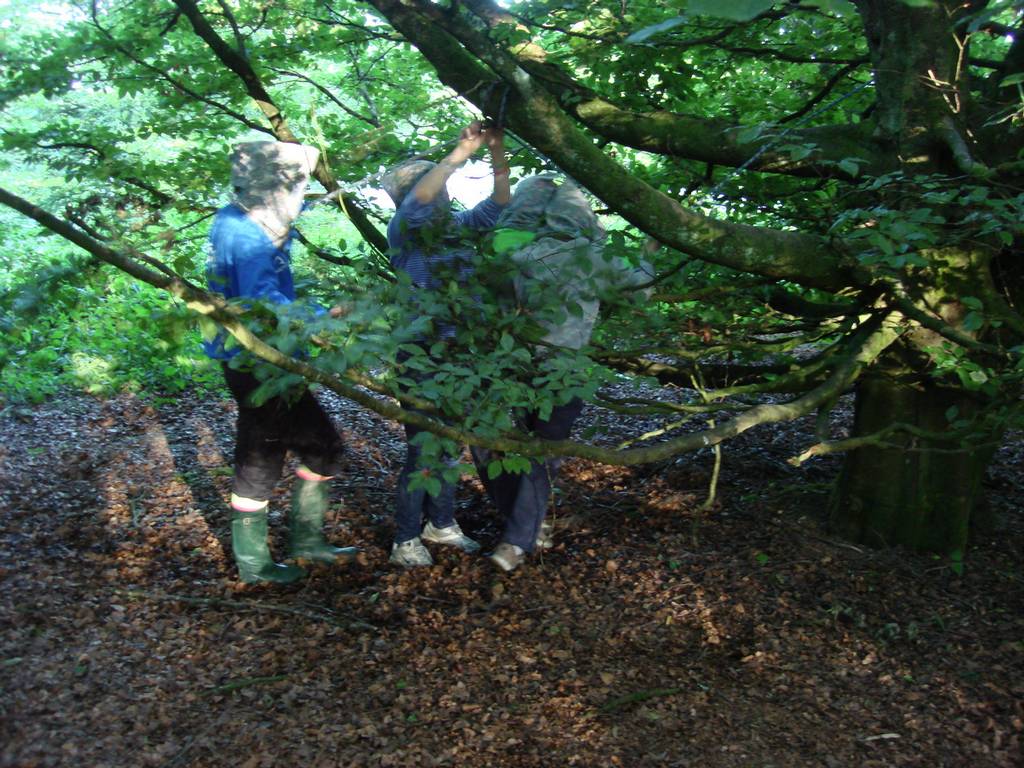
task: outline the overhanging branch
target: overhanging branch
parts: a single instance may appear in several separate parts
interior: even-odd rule
[[[519,42],[511,49],[500,49],[547,89],[565,111],[604,139],[643,151],[730,167],[804,177],[853,179],[837,162],[854,158],[861,172],[880,174],[898,168],[895,159],[876,145],[867,126],[851,124],[787,131],[786,144],[814,145],[815,149],[804,157],[795,160],[788,151],[772,149],[775,138],[769,135],[746,138],[742,127],[728,122],[684,115],[664,110],[641,112],[626,109],[581,83],[557,64],[537,42]],[[445,12],[433,4],[419,3],[415,6],[430,22],[443,28],[479,57],[489,47],[498,49],[497,45],[457,14]],[[492,29],[503,24],[527,28],[491,0],[468,0],[467,5],[477,17]],[[814,63],[839,62],[843,67],[805,107],[808,111],[825,97],[839,79],[867,63],[867,58],[845,59],[817,59]],[[792,120],[803,114],[803,110],[783,119]]]
[[[840,256],[829,242],[813,235],[744,225],[713,219],[690,210],[633,175],[599,149],[569,118],[553,96],[511,57],[485,39],[472,41],[479,46],[471,50],[433,21],[434,12],[427,13],[416,0],[370,0],[373,5],[433,64],[441,80],[477,105],[484,113],[493,113],[490,94],[501,89],[480,88],[481,83],[501,81],[516,95],[507,101],[506,124],[631,223],[668,246],[702,260],[769,277],[787,279],[809,286],[835,290],[850,284],[852,277],[845,273]]]
[[[899,329],[889,316],[879,316],[868,320],[851,338],[849,352],[835,367],[831,375],[815,389],[788,403],[758,405],[715,427],[646,447],[617,450],[578,443],[570,440],[554,441],[538,440],[519,435],[485,437],[460,429],[418,412],[405,409],[393,401],[378,398],[336,374],[321,370],[308,363],[288,356],[259,339],[240,321],[237,311],[222,298],[195,288],[182,279],[153,270],[79,231],[46,211],[0,187],[0,202],[27,216],[95,256],[140,280],[170,293],[196,312],[212,319],[228,331],[242,347],[271,364],[320,384],[386,418],[413,425],[453,441],[532,456],[575,456],[614,465],[633,465],[661,460],[683,453],[715,445],[759,425],[792,420],[810,413],[848,388],[864,369],[899,337]]]

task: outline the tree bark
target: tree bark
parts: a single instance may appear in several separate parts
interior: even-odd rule
[[[866,439],[896,421],[910,425],[918,434],[896,433],[847,453],[829,508],[831,525],[843,536],[875,546],[903,545],[913,549],[948,553],[966,547],[971,518],[981,502],[981,482],[997,435],[961,444],[940,438],[950,430],[949,408],[956,407],[959,418],[968,418],[979,409],[980,397],[951,383],[940,383],[909,358],[927,359],[929,346],[953,342],[984,354],[987,347],[959,326],[966,312],[959,297],[978,295],[991,259],[987,247],[954,245],[923,253],[930,261],[925,285],[903,284],[914,294],[910,317],[923,325],[906,339],[905,360],[891,350],[872,372],[858,383],[853,438]],[[877,0],[857,0],[875,72],[877,97],[876,138],[897,153],[908,177],[921,172],[982,177],[986,171],[966,128],[971,119],[965,65],[968,41],[957,19],[971,4],[947,10],[939,3],[925,7]],[[940,339],[930,322],[947,329]],[[895,198],[886,203],[897,210],[903,204]],[[953,221],[961,214],[951,208],[946,217]],[[940,439],[931,439],[922,433],[932,432]]]
[[[965,550],[971,518],[981,499],[981,482],[994,449],[989,443],[976,447],[939,442],[904,434],[888,436],[885,442],[894,447],[867,446],[848,453],[830,503],[829,515],[832,527],[843,537],[873,546],[903,545],[918,550],[946,553]],[[871,435],[897,420],[937,434],[949,430],[948,410],[955,406],[963,418],[977,410],[977,401],[964,391],[928,383],[912,384],[876,374],[858,384],[854,428],[855,435]]]

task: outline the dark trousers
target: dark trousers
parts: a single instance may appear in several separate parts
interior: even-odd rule
[[[395,508],[395,526],[394,543],[401,543],[420,536],[424,522],[429,521],[438,528],[448,527],[454,523],[454,506],[455,486],[442,479],[440,491],[437,496],[431,496],[423,487],[410,491],[408,485],[414,473],[423,469],[418,466],[422,451],[420,447],[412,444],[413,438],[423,430],[410,425],[404,425],[407,445],[406,457],[397,479],[397,488]],[[428,381],[432,374],[409,369],[405,375],[416,383]],[[445,465],[454,466],[457,462],[457,457],[445,457]],[[398,355],[398,363],[404,363],[410,356],[403,352]]]
[[[562,460],[554,458],[539,461],[531,459],[529,470],[521,474],[502,473],[492,480],[488,476],[487,467],[490,462],[500,458],[500,454],[484,448],[474,447],[472,452],[481,480],[504,521],[503,541],[517,546],[527,552],[532,552],[548,507],[552,487]],[[554,407],[549,418],[543,421],[536,412],[529,412],[520,421],[521,428],[532,436],[548,440],[559,440],[568,438],[583,406],[582,400],[575,398],[566,404]]]
[[[268,499],[281,475],[287,450],[292,450],[311,471],[321,475],[335,475],[340,473],[343,444],[330,418],[307,388],[295,401],[281,396],[273,397],[254,407],[249,398],[261,383],[250,373],[232,369],[225,362],[222,366],[227,385],[238,405],[233,492],[237,495],[262,501]]]
[[[418,446],[411,444],[412,439],[423,430],[404,424],[407,442],[407,449],[405,461],[397,479],[397,489],[395,513],[395,531],[394,542],[401,543],[420,536],[424,520],[428,520],[437,528],[449,527],[454,521],[454,502],[455,486],[442,480],[440,492],[437,496],[431,496],[423,487],[410,491],[408,487],[413,473],[422,470],[418,466],[421,450]],[[457,461],[453,458],[446,458],[446,463],[452,467]]]

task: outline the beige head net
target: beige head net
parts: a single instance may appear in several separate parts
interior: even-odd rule
[[[237,145],[231,155],[231,181],[235,194],[235,202],[260,224],[275,243],[280,245],[301,209],[304,194],[319,156],[319,151],[313,147],[297,143],[269,142],[248,142]]]

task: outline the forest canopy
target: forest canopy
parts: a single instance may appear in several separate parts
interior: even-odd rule
[[[197,352],[197,335],[217,323],[268,364],[268,393],[308,378],[392,419],[428,428],[436,452],[448,441],[504,449],[511,468],[522,455],[573,455],[615,464],[647,463],[718,444],[751,428],[817,414],[821,434],[793,463],[836,451],[845,455],[829,511],[836,528],[855,540],[949,551],[963,547],[987,462],[1006,432],[1020,426],[1024,343],[1022,236],[1024,217],[1024,27],[1018,2],[895,0],[560,2],[306,1],[99,0],[85,3],[9,3],[1,9],[3,130],[4,276],[0,281],[1,375],[7,398],[43,396],[68,372],[84,382],[139,380],[155,390],[213,378]],[[481,118],[506,127],[514,179],[554,169],[588,189],[609,230],[607,258],[655,266],[647,297],[609,296],[593,342],[582,350],[539,349],[531,319],[500,301],[509,236],[486,239],[479,251],[482,279],[433,292],[427,304],[435,321],[465,317],[454,344],[428,355],[411,343],[421,329],[408,320],[409,285],[389,270],[384,227],[391,214],[378,191],[382,171],[405,159],[443,157],[462,124]],[[312,320],[285,307],[232,305],[203,290],[204,239],[211,214],[229,199],[227,156],[233,143],[254,138],[307,143],[320,149],[315,191],[326,199],[298,223],[304,250],[297,260],[308,295],[347,307],[344,317]],[[558,443],[534,440],[514,430],[514,408],[548,409],[574,395],[595,402],[608,413],[658,416],[661,426],[611,446],[597,433]],[[857,412],[848,434],[830,433],[827,415],[840,396],[853,391]],[[400,396],[412,369],[443,373]]]

